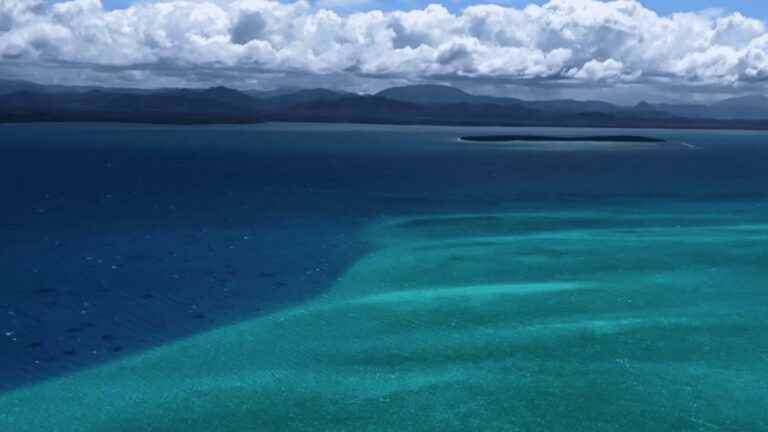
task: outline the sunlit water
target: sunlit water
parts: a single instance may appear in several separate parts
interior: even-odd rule
[[[6,208],[0,228],[0,375],[5,393],[0,395],[0,430],[28,431],[459,430],[521,430],[525,431],[768,430],[768,214],[768,134],[754,132],[618,131],[669,139],[663,144],[550,143],[512,145],[459,142],[458,136],[500,133],[505,129],[313,125],[178,127],[99,125],[0,125],[0,185]],[[528,129],[525,133],[592,135],[617,131]]]

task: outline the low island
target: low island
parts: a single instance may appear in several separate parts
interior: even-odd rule
[[[478,142],[541,142],[545,141],[550,142],[583,142],[587,141],[596,142],[617,142],[640,143],[662,143],[666,140],[651,137],[624,135],[615,135],[585,136],[581,137],[571,136],[554,136],[532,135],[485,135],[483,136],[466,136],[459,138],[463,141]]]

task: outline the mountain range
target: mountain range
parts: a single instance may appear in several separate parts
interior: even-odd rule
[[[143,89],[78,86],[45,85],[24,81],[0,80],[0,122],[57,121],[108,121],[166,123],[252,123],[266,121],[308,121],[366,123],[475,125],[524,126],[643,127],[724,128],[768,129],[768,96],[754,95],[728,99],[712,104],[654,104],[642,102],[634,106],[622,106],[600,101],[583,101],[566,99],[533,101],[511,98],[471,94],[454,87],[437,85],[415,85],[390,88],[375,94],[366,95],[325,89],[284,89],[267,91],[251,90],[242,91],[224,87],[214,87],[206,89]]]

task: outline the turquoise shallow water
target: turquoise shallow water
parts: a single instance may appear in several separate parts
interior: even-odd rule
[[[144,175],[158,182],[151,195],[90,207],[96,228],[89,241],[98,244],[100,231],[113,235],[154,225],[185,257],[188,266],[222,262],[235,268],[230,284],[262,283],[276,276],[263,269],[265,257],[297,295],[290,298],[255,289],[205,312],[216,321],[183,331],[170,329],[130,348],[127,355],[76,364],[52,377],[28,372],[29,382],[0,394],[0,430],[37,431],[448,430],[520,430],[525,431],[768,430],[764,403],[768,398],[768,247],[768,213],[765,207],[764,135],[749,133],[670,131],[643,132],[672,139],[670,146],[632,148],[587,146],[541,149],[476,146],[455,142],[459,129],[272,125],[253,128],[206,128],[193,139],[182,129],[130,129],[122,136],[152,137],[145,146],[160,148],[178,134],[209,156],[187,167],[218,166],[206,182],[196,183],[171,165],[164,177],[151,169]],[[90,191],[74,180],[59,188],[61,218],[83,213]],[[32,219],[28,225],[48,235],[66,229],[72,239],[62,247],[69,251],[82,246],[82,232],[67,225]],[[184,224],[208,229],[202,249],[237,243],[233,253],[201,255],[199,242],[188,240]],[[172,197],[183,217],[160,224],[161,214],[143,214],[152,205]],[[117,198],[138,189],[128,170],[106,183]],[[146,240],[147,270],[179,265],[176,260],[155,262],[155,243]],[[174,297],[217,297],[176,281]],[[102,300],[136,320],[144,313],[106,295]],[[114,156],[132,169],[148,162],[126,149]],[[164,298],[152,304],[173,318],[187,316]],[[151,272],[135,279],[164,296],[164,288]],[[4,255],[24,264],[25,249],[6,243]],[[110,215],[134,210],[132,220],[109,226]],[[73,126],[63,134],[101,133],[92,126]],[[26,239],[35,235],[6,230],[4,234]],[[7,218],[18,221],[30,215],[20,210]],[[34,135],[20,127],[19,144]],[[36,192],[42,185],[28,181],[27,192]],[[112,239],[118,250],[134,244]],[[49,272],[61,271],[52,262],[42,264]],[[128,285],[119,291],[127,298],[134,293]],[[216,205],[192,205],[203,197]],[[12,345],[3,349],[23,360]],[[101,333],[108,325],[93,319]],[[253,275],[240,268],[259,267]]]

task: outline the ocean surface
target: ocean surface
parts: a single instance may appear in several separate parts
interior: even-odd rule
[[[422,431],[768,431],[768,133],[735,131],[497,128],[292,124],[232,126],[164,126],[105,124],[0,124],[0,431]],[[667,139],[664,143],[547,142],[523,143],[474,143],[457,140],[462,135],[540,134],[549,136],[638,135]]]

